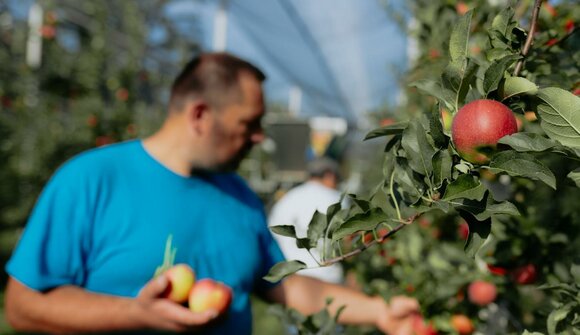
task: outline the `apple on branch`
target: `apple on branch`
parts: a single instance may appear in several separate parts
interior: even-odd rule
[[[451,316],[450,322],[452,327],[461,335],[468,335],[473,333],[475,329],[472,322],[466,315],[460,314],[455,314]]]
[[[468,288],[468,296],[470,301],[475,304],[481,306],[487,305],[495,300],[497,296],[497,289],[494,283],[478,280],[471,283]]]
[[[506,106],[498,101],[485,99],[479,99],[471,102],[463,106],[454,117],[451,130],[452,136],[452,140],[458,152],[462,158],[472,163],[479,164],[486,164],[490,159],[488,154],[496,148],[497,143],[502,137],[516,133],[518,129],[516,119],[512,111]]]

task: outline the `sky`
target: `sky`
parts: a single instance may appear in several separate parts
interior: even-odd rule
[[[365,125],[367,112],[385,105],[395,105],[399,91],[397,76],[407,68],[407,38],[384,7],[385,0],[187,0],[169,0],[162,15],[166,15],[186,34],[190,33],[200,40],[203,49],[207,51],[224,50],[248,59],[262,69],[268,76],[265,86],[267,99],[282,106],[289,106],[297,117],[327,116],[344,118],[351,124]],[[25,17],[32,0],[8,0],[15,15]],[[388,7],[401,12],[404,7],[404,0],[391,0]],[[150,27],[151,39],[163,38],[163,32]]]

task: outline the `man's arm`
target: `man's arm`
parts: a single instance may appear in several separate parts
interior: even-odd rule
[[[309,277],[298,275],[291,275],[279,285],[267,292],[266,297],[270,301],[283,304],[293,308],[307,315],[315,313],[325,308],[325,299],[332,296],[333,300],[329,307],[329,313],[334,314],[342,305],[346,306],[339,318],[339,323],[359,325],[373,325],[386,333],[395,335],[412,334],[412,320],[419,314],[419,305],[416,300],[406,297],[394,297],[388,305],[381,297],[370,297],[356,290],[344,286],[331,284]]]
[[[13,278],[9,279],[5,299],[6,317],[12,327],[19,331],[55,333],[75,333],[149,329],[180,331],[194,329],[211,321],[216,315],[215,311],[203,313],[193,313],[186,308],[168,300],[159,298],[160,294],[164,291],[168,284],[166,277],[162,276],[149,282],[141,291],[138,297],[134,299],[92,293],[75,286],[61,286],[46,292],[39,292],[29,288]]]

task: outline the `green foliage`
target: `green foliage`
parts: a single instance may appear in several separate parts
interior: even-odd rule
[[[0,67],[0,175],[3,181],[0,187],[0,235],[17,237],[16,232],[22,227],[42,187],[58,166],[75,154],[85,150],[115,142],[148,135],[161,123],[165,110],[166,90],[174,73],[178,70],[181,60],[188,58],[197,45],[194,40],[186,39],[175,29],[174,24],[158,14],[167,1],[158,0],[141,2],[51,0],[38,2],[43,8],[43,20],[41,28],[41,59],[39,67],[27,62],[27,38],[32,34],[27,19],[14,15],[5,6],[5,1],[0,2],[2,21],[0,28],[0,62],[6,66]],[[165,41],[153,41],[149,39],[149,28],[168,33]],[[172,57],[159,57],[170,52]]]
[[[323,255],[326,265],[356,255],[344,263],[357,275],[364,290],[388,298],[395,294],[410,294],[418,298],[425,314],[442,334],[456,334],[449,321],[453,314],[467,314],[480,332],[492,334],[519,334],[526,330],[557,333],[578,327],[578,285],[564,285],[563,269],[578,266],[577,250],[580,245],[580,210],[576,204],[580,198],[579,177],[579,123],[580,97],[570,92],[577,90],[580,77],[571,60],[578,59],[578,46],[569,44],[577,39],[576,29],[563,31],[564,22],[580,20],[579,11],[563,2],[554,15],[541,12],[534,48],[524,56],[521,51],[529,35],[520,22],[530,21],[531,1],[522,2],[515,8],[497,8],[483,2],[459,18],[453,11],[463,2],[436,3],[417,1],[416,16],[419,20],[418,37],[422,50],[419,60],[408,77],[410,81],[404,121],[371,130],[364,140],[386,137],[382,168],[383,176],[368,198],[353,194],[354,206],[340,210],[346,214],[323,236],[333,254]],[[440,112],[447,111],[454,115],[465,103],[482,98],[500,101],[510,107],[522,123],[520,132],[503,138],[497,149],[489,151],[491,162],[481,165],[465,162],[457,153],[448,133],[443,130]],[[466,298],[466,287],[477,278],[489,281],[498,286],[499,298],[489,306],[479,307]],[[561,290],[541,290],[535,284],[550,283]],[[555,34],[560,34],[556,42],[546,43]],[[466,237],[457,232],[458,227],[465,230]],[[383,229],[391,232],[385,240]],[[402,227],[403,232],[390,237]]]

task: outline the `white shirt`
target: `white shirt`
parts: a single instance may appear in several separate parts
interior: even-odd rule
[[[318,182],[314,181],[308,181],[303,184],[296,187],[287,192],[273,207],[270,213],[269,220],[269,226],[286,225],[294,225],[297,237],[302,238],[307,236],[307,230],[312,217],[316,210],[325,214],[329,206],[339,201],[341,194],[336,190],[329,188]],[[319,250],[311,249],[312,255],[305,249],[301,249],[297,248],[295,239],[277,234],[273,234],[287,260],[299,260],[305,263],[309,267],[314,267],[318,266],[317,262],[313,259],[313,256],[320,261],[320,254]],[[332,283],[343,283],[344,277],[342,266],[338,263],[329,266],[311,269],[300,270],[298,274],[314,277]]]

